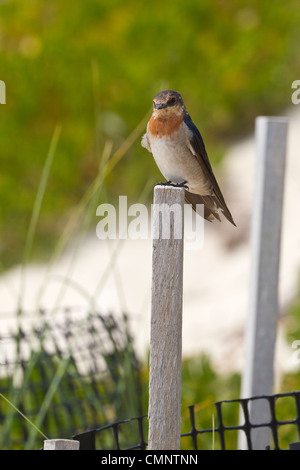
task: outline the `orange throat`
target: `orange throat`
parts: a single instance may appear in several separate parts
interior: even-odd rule
[[[173,114],[171,115],[167,113],[161,116],[156,116],[154,112],[149,122],[149,127],[148,129],[151,135],[159,138],[163,137],[170,137],[178,130],[180,126],[183,121],[183,114]]]

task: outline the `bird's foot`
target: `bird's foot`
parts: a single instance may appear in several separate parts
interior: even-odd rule
[[[180,183],[174,183],[170,181],[168,181],[163,183],[161,182],[156,185],[168,186],[177,187],[179,187],[177,188],[182,187],[186,189],[189,190],[189,187],[186,185],[187,181],[184,181]]]
[[[183,181],[183,182],[175,184],[174,186],[177,187],[181,187],[186,189],[189,190],[189,187],[187,185],[187,181]]]

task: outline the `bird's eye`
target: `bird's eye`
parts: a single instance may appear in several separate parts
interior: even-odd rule
[[[172,105],[176,103],[176,98],[174,97],[169,99],[167,104],[170,105]]]

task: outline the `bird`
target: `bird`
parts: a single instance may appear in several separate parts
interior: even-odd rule
[[[220,213],[224,215],[231,224],[236,225],[225,201],[212,169],[201,134],[188,113],[181,94],[173,90],[164,90],[155,95],[153,101],[153,113],[147,125],[146,133],[142,137],[141,145],[152,154],[160,171],[167,181],[165,185],[181,186],[185,188],[185,200],[197,213],[197,205],[204,205],[204,213],[200,214],[210,222],[216,219],[221,221]]]

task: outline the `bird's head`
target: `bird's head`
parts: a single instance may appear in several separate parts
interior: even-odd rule
[[[153,113],[156,117],[161,118],[167,118],[172,116],[181,114],[186,111],[184,103],[180,93],[172,90],[164,90],[155,95],[153,102]]]

